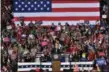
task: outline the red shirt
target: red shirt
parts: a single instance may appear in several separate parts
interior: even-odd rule
[[[48,42],[44,41],[42,43],[41,41],[41,46],[45,46],[48,45]]]
[[[77,47],[69,47],[71,48],[67,49],[67,52],[73,53],[79,50],[78,49]]]
[[[11,40],[7,37],[6,37],[4,38],[3,39],[4,42],[9,42]]]
[[[21,38],[22,30],[20,28],[17,33],[17,40],[20,40]]]
[[[74,72],[79,72],[79,68],[77,64],[74,68]]]
[[[92,52],[90,52],[88,56],[88,60],[91,61],[95,59],[95,54]]]
[[[40,72],[40,69],[38,68],[35,69],[36,72]]]
[[[29,30],[29,27],[28,26],[24,26],[23,29],[25,30]]]
[[[68,37],[65,37],[64,42],[66,44],[68,44],[70,41],[70,37],[66,36]]]

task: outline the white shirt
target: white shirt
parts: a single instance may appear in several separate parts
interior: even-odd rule
[[[11,49],[9,49],[8,52],[9,55],[12,55],[13,50]]]
[[[12,26],[10,25],[6,27],[8,28],[6,29],[12,29]]]
[[[59,45],[59,49],[62,47],[60,43]]]
[[[21,34],[23,35],[21,36],[25,38],[27,36],[25,34]]]
[[[33,38],[32,39],[35,37],[33,36],[35,35],[31,34],[30,33],[29,38]]]
[[[61,29],[61,27],[59,26],[57,26],[57,31],[60,31]]]
[[[40,62],[40,58],[36,58],[35,61],[36,62]]]

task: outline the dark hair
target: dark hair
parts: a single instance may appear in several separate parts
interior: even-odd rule
[[[31,70],[28,72],[37,72],[35,70]]]
[[[86,70],[84,70],[84,72],[89,72]]]

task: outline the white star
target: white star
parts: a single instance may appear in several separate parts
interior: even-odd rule
[[[37,8],[34,8],[34,10],[37,10]]]
[[[43,8],[40,9],[43,10]]]
[[[24,11],[24,8],[22,8],[22,11]]]
[[[42,4],[43,4],[43,1],[39,2]]]
[[[47,8],[47,10],[50,10],[50,8]]]
[[[15,4],[18,4],[18,2],[15,2]]]
[[[34,5],[31,5],[31,7],[34,7]]]
[[[17,11],[18,9],[19,8],[14,9]]]
[[[34,4],[37,4],[37,2],[34,2]]]
[[[20,8],[21,6],[22,5],[17,6]]]
[[[38,6],[39,7],[40,7],[39,3]]]
[[[31,2],[28,2],[29,5]]]
[[[49,0],[48,2],[47,0],[47,4],[50,4]]]
[[[44,4],[44,7],[46,7],[46,4]]]
[[[32,8],[28,8],[29,12],[31,9]]]
[[[24,2],[21,3],[24,4]]]
[[[24,6],[27,7],[27,5]]]

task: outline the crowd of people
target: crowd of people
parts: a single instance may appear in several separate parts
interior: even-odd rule
[[[60,61],[63,62],[68,62],[70,61],[68,60],[76,62],[83,61],[92,61],[96,60],[95,62],[102,66],[106,65],[107,61],[107,54],[109,49],[108,40],[109,39],[108,34],[108,27],[106,26],[100,26],[98,20],[96,25],[89,25],[91,24],[87,21],[84,23],[77,24],[75,27],[74,25],[70,26],[67,22],[65,25],[66,26],[62,26],[60,22],[58,26],[56,26],[53,24],[50,26],[41,26],[41,25],[36,23],[32,23],[32,20],[28,25],[28,26],[22,21],[21,27],[19,24],[16,26],[8,25],[7,28],[2,31],[2,55],[2,63],[5,63],[2,65],[7,65],[7,63],[11,63],[11,65],[14,64],[13,66],[17,64],[17,60],[19,62],[51,62],[53,53],[54,54],[64,54],[60,57]],[[96,62],[101,59],[105,62],[102,63]],[[69,57],[70,56],[65,55],[67,53],[71,55],[69,60]],[[38,57],[40,53],[41,55],[42,56]]]
[[[52,26],[43,26],[40,24],[44,22],[37,22],[37,20],[34,24],[32,21],[27,26],[23,20],[21,20],[21,23],[17,25],[15,25],[12,19],[12,17],[13,19],[11,7],[12,9],[12,4],[8,3],[10,4],[6,4],[2,5],[2,25],[5,24],[7,26],[2,28],[1,37],[1,66],[2,72],[17,72],[17,62],[51,62],[52,60],[52,55],[55,54],[59,54],[61,55],[60,60],[62,62],[71,62],[69,61],[75,62],[90,61],[94,61],[93,70],[99,70],[99,67],[102,72],[107,64],[108,66],[109,61],[107,57],[108,57],[109,49],[109,35],[108,37],[109,28],[106,21],[107,16],[105,15],[108,13],[107,10],[107,5],[103,5],[102,12],[103,10],[101,21],[102,25],[101,25],[98,20],[95,25],[90,25],[89,21],[85,21],[84,23],[79,23],[76,25],[70,25],[66,22],[64,26],[60,23],[59,23],[57,27],[53,22],[51,25]],[[70,54],[70,56],[68,55],[66,54]]]
[[[108,22],[107,24],[109,17],[108,19],[109,11],[108,13],[109,8],[107,7],[109,7],[108,2],[108,0],[101,0],[101,2],[100,6],[101,4],[100,9],[101,13],[100,11],[101,17],[101,25],[108,24]]]
[[[2,0],[1,3],[1,30],[5,28],[6,28],[6,24],[10,23],[12,18],[13,18],[12,11],[12,0]]]

